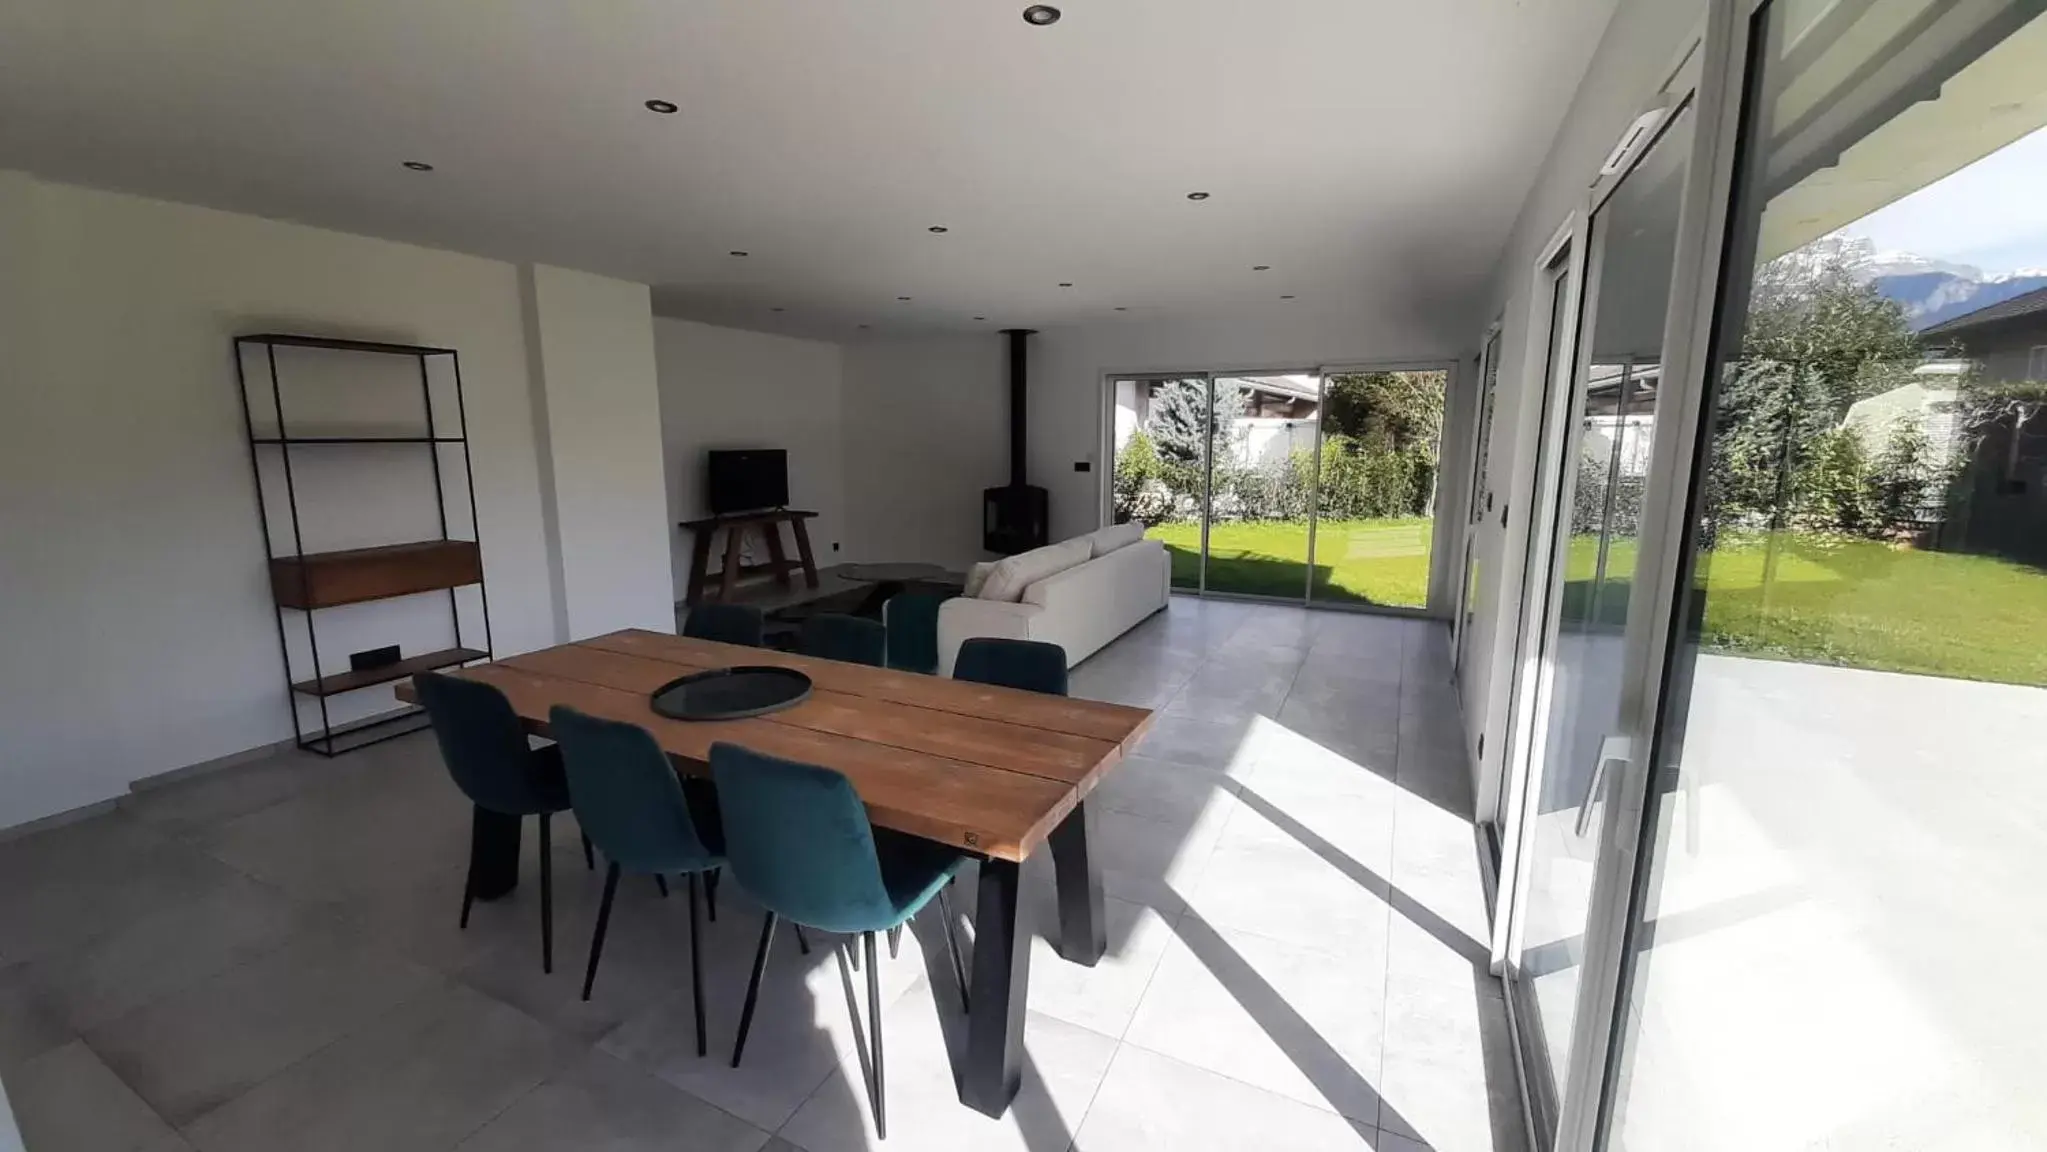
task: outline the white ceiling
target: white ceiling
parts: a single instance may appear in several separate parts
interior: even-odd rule
[[[1615,0],[1065,0],[1063,21],[1043,30],[1022,22],[1023,0],[420,0],[7,0],[0,14],[0,163],[46,176],[512,259],[548,261],[654,284],[663,312],[828,337],[875,330],[1053,325],[1251,308],[1464,308],[1490,270]],[[642,107],[656,97],[681,106],[667,117]],[[400,167],[411,158],[435,164],[427,175]]]

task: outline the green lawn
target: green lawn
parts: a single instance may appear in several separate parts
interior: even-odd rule
[[[1430,540],[1433,522],[1425,517],[1366,521],[1325,521],[1318,524],[1314,595],[1318,600],[1421,608],[1426,600]],[[1211,527],[1207,586],[1211,591],[1299,598],[1307,579],[1308,530],[1305,522],[1222,522]],[[1175,585],[1195,588],[1199,578],[1200,524],[1173,523],[1155,526],[1146,535],[1163,542],[1171,554]]]
[[[1764,581],[1770,558],[1766,539],[1754,537],[1726,541],[1703,558],[1700,571],[1707,588],[1703,634],[1708,647],[1751,655],[1886,671],[2047,686],[2047,571],[1994,557],[1901,549],[1877,541],[1820,539],[1787,534],[1780,536],[1773,580]],[[1602,589],[1596,615],[1615,627],[1626,618],[1627,576],[1634,562],[1633,543],[1624,541],[1608,561],[1623,574]],[[1566,611],[1585,616],[1595,556],[1587,541],[1575,542],[1569,566]]]
[[[1760,537],[1728,539],[1704,558],[1700,571],[1707,584],[1704,635],[1709,648],[1765,657],[1914,674],[2047,686],[2047,571],[1994,557],[1902,549],[1877,541],[1823,539],[1786,534],[1780,538],[1773,577],[1765,588],[1770,549]],[[1317,599],[1418,607],[1425,602],[1431,520],[1324,522],[1319,527],[1314,579]],[[1213,525],[1207,587],[1216,591],[1298,598],[1306,581],[1307,527],[1300,522],[1240,522]],[[1595,613],[1603,624],[1618,628],[1625,620],[1635,550],[1632,541],[1621,541],[1609,556],[1609,580],[1589,606],[1596,555],[1590,540],[1575,541],[1567,569],[1565,611],[1578,618]],[[1157,525],[1147,533],[1170,549],[1175,585],[1193,588],[1198,580],[1199,523]]]

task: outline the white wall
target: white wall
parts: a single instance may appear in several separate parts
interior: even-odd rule
[[[848,346],[845,353],[844,432],[847,513],[854,560],[931,562],[961,568],[988,555],[981,549],[982,490],[1005,483],[1008,475],[1006,365],[999,335],[876,341]]]
[[[497,653],[512,654],[556,642],[555,582],[544,529],[540,465],[519,269],[502,262],[0,173],[0,828],[122,795],[133,780],[287,739],[291,729],[230,337],[254,331],[306,331],[458,348],[476,476],[476,503]],[[649,508],[647,531],[661,530],[655,438],[635,447],[573,415],[573,389],[562,385],[560,439],[552,456],[565,541],[600,541],[569,568],[582,580],[584,558],[620,586],[666,588],[658,567],[632,552],[633,532],[591,534],[589,524],[610,525],[612,506]],[[398,493],[426,473],[392,455],[367,475],[294,450],[303,506],[347,513],[333,540],[390,530],[430,536],[411,516],[430,506],[431,491]],[[329,671],[353,648],[397,641],[413,652],[438,645],[403,601],[334,610],[342,641],[325,660]],[[605,313],[628,332],[630,286],[620,286]],[[388,690],[374,688],[348,703],[365,712],[389,703]],[[361,368],[360,387],[400,386]],[[637,551],[665,560],[658,541]]]
[[[535,401],[543,449],[542,494],[552,505],[547,523],[557,574],[554,610],[558,636],[569,641],[633,626],[672,632],[674,623],[656,360],[649,287],[541,264],[522,268]]]
[[[844,358],[840,345],[659,317],[654,322],[668,505],[665,529],[673,554],[672,601],[683,600],[690,564],[691,535],[676,528],[678,521],[710,514],[704,487],[705,452],[715,448],[781,448],[787,450],[791,506],[818,512],[808,527],[820,567],[852,557],[846,510],[842,413]]]
[[[1485,317],[1502,319],[1500,372],[1488,472],[1492,489],[1509,511],[1504,529],[1496,512],[1478,525],[1475,546],[1480,575],[1468,655],[1460,676],[1468,738],[1475,750],[1482,734],[1485,754],[1477,758],[1482,806],[1497,775],[1505,736],[1514,639],[1521,599],[1522,549],[1527,535],[1543,386],[1544,333],[1531,328],[1547,324],[1546,305],[1533,299],[1535,264],[1543,248],[1572,212],[1583,208],[1597,169],[1630,121],[1647,106],[1678,61],[1677,54],[1705,18],[1705,0],[1632,0],[1619,5],[1521,212],[1492,280]]]

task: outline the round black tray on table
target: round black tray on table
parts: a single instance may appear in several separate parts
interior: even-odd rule
[[[808,697],[813,687],[810,678],[799,670],[773,666],[742,666],[703,671],[675,679],[655,690],[650,697],[651,708],[659,715],[677,720],[698,721],[739,719],[767,714],[796,705]]]

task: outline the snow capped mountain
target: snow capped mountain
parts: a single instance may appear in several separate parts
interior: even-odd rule
[[[1945,273],[1964,280],[1983,281],[1985,277],[1981,270],[1970,265],[1940,260],[1902,251],[1888,251],[1874,254],[1866,266],[1867,274],[1874,279],[1897,276],[1937,273]]]
[[[1989,277],[1973,266],[1922,257],[1908,252],[1886,252],[1875,255],[1863,270],[1884,297],[1899,302],[1915,332],[2047,286],[2047,270],[2025,269]]]

